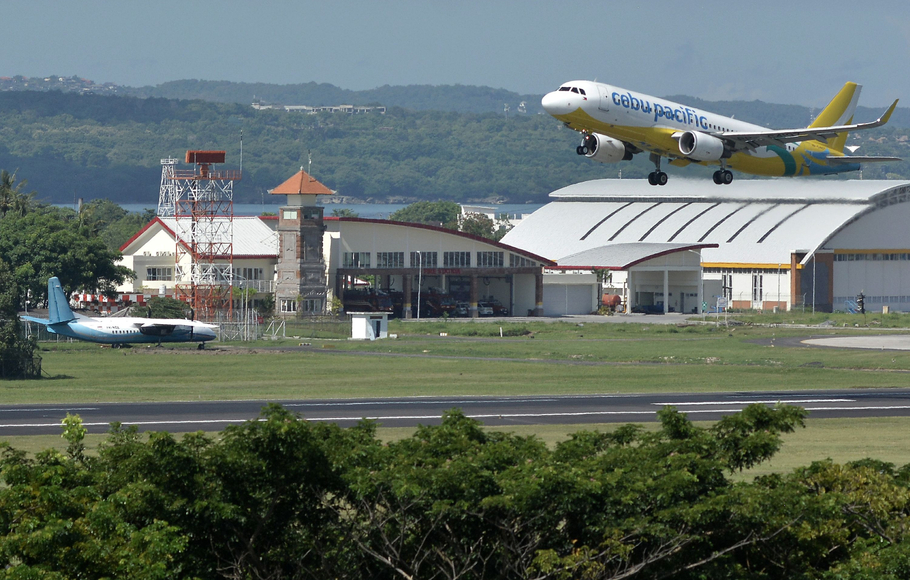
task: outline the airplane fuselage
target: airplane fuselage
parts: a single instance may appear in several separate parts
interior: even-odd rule
[[[214,326],[197,321],[185,320],[133,318],[115,318],[79,318],[66,322],[47,324],[48,332],[71,338],[103,344],[130,344],[176,342],[204,342],[217,339]],[[158,327],[149,327],[149,323],[164,323],[172,326],[166,329]]]
[[[734,132],[768,132],[768,128],[611,85],[589,81],[573,81],[564,84],[559,90],[547,94],[541,102],[546,111],[572,129],[588,134],[597,133],[619,140],[639,151],[647,151],[668,159],[675,165],[694,163],[705,165],[722,165],[747,173],[766,176],[795,176],[828,174],[859,170],[859,163],[829,163],[828,156],[843,156],[842,151],[832,150],[824,140],[811,140],[758,147],[744,151],[736,151],[720,160],[698,160],[681,154],[679,139],[682,132],[694,132],[711,136]]]

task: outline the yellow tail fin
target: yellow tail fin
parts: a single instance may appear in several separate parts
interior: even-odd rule
[[[818,127],[827,127],[848,124],[848,119],[852,118],[857,104],[862,87],[856,83],[848,82],[823,110],[819,114],[809,126],[813,128]]]
[[[831,139],[827,139],[828,144],[830,149],[836,152],[843,153],[847,138],[849,133],[845,131],[837,134],[835,138]],[[850,117],[845,124],[853,124],[853,117]]]

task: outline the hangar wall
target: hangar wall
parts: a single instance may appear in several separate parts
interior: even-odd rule
[[[860,216],[836,234],[825,244],[826,248],[832,248],[834,253],[834,309],[844,309],[847,302],[854,300],[859,293],[864,293],[867,311],[881,311],[883,305],[894,311],[910,311],[910,227],[910,203],[900,203],[883,207],[878,207]]]

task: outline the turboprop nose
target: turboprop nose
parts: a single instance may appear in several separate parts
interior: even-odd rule
[[[556,91],[546,94],[542,99],[541,104],[545,111],[554,116],[564,115],[572,112],[579,108],[581,104],[579,95],[573,93],[568,91]]]

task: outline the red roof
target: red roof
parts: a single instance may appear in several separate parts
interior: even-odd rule
[[[324,185],[308,174],[302,169],[283,183],[270,191],[271,195],[329,195],[333,192]]]

